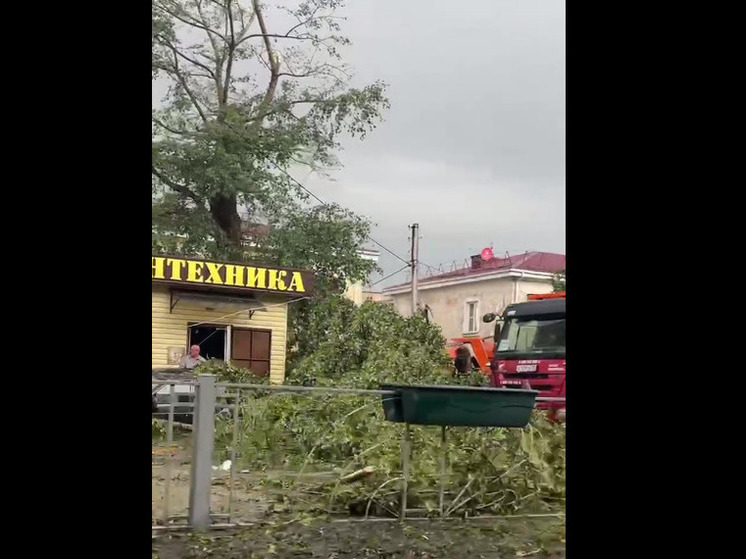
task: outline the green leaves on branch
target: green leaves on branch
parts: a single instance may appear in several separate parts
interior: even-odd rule
[[[256,472],[283,470],[297,474],[272,482],[286,505],[321,511],[342,512],[352,508],[362,513],[371,502],[371,514],[392,515],[399,510],[400,447],[403,425],[385,421],[380,396],[326,394],[254,393],[243,401],[237,453],[238,467]],[[286,382],[338,387],[377,388],[381,383],[410,384],[484,384],[487,378],[479,372],[467,378],[453,377],[440,329],[419,316],[403,318],[390,305],[368,302],[359,307],[339,296],[292,304],[295,314],[292,361]],[[528,429],[448,428],[447,455],[446,505],[454,515],[500,514],[549,511],[565,498],[564,425],[550,424],[543,413],[536,412]],[[437,427],[411,427],[413,442],[409,506],[436,511],[440,460],[440,433]],[[217,418],[216,449],[221,460],[230,455],[233,433],[232,418]],[[351,484],[337,484],[333,481],[364,468],[372,469],[370,476]],[[318,488],[318,478],[305,478],[296,473],[333,472],[332,480]]]
[[[411,382],[412,378],[443,383],[450,373],[450,360],[445,349],[445,341],[437,325],[427,323],[420,315],[404,318],[390,305],[368,302],[358,307],[344,297],[331,297],[322,300],[306,301],[290,305],[293,328],[289,341],[289,379],[313,379],[320,385],[330,382],[361,388],[373,388],[384,382]]]
[[[337,48],[350,42],[343,36],[333,11],[344,4],[335,0],[311,0],[289,6],[271,6],[248,0],[234,0],[223,3],[188,0],[152,0],[153,75],[165,93],[152,114],[152,162],[153,248],[230,259],[261,258],[268,263],[311,268],[320,272],[330,285],[334,276],[343,284],[346,278],[361,279],[371,266],[359,261],[356,252],[368,234],[370,222],[334,205],[308,209],[308,195],[287,176],[290,165],[303,165],[315,170],[337,165],[336,153],[342,133],[362,138],[373,129],[388,106],[383,82],[357,88],[349,87],[350,75]],[[241,221],[269,226],[269,238],[247,239]]]
[[[238,367],[220,360],[211,359],[194,368],[194,375],[205,374],[215,375],[217,382],[226,383],[255,384],[268,384],[270,379],[266,376],[258,376],[248,369]]]
[[[400,492],[398,481],[402,471],[400,448],[403,425],[384,421],[380,397],[306,394],[266,394],[247,399],[243,410],[237,453],[237,467],[255,472],[284,470],[297,473],[274,485],[285,504],[319,511],[344,512],[360,504],[372,503],[371,514],[390,515],[398,513]],[[565,426],[547,422],[542,413],[536,413],[527,429],[467,428],[449,428],[447,438],[446,505],[455,515],[504,514],[552,511],[565,497]],[[436,510],[440,467],[440,428],[411,426],[412,452],[408,502],[409,507]],[[219,461],[229,456],[233,426],[229,417],[218,419],[216,446]],[[373,474],[358,483],[337,485],[334,480],[364,468],[372,469]],[[313,472],[334,472],[330,482],[320,485]],[[306,481],[298,472],[311,475]]]

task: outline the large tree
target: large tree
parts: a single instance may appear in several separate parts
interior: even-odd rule
[[[308,203],[308,193],[286,172],[291,165],[303,165],[318,171],[338,165],[336,157],[341,134],[364,138],[388,105],[383,84],[378,82],[361,88],[350,87],[351,75],[338,50],[350,41],[340,33],[338,10],[344,3],[340,0],[305,0],[293,6],[271,6],[255,0],[152,0],[154,85],[165,92],[152,111],[152,205],[154,250],[197,253],[226,258],[255,258],[279,264],[312,268],[337,289],[348,279],[363,279],[371,270],[371,264],[356,255],[369,233],[370,222],[336,205],[314,206]],[[247,223],[268,225],[248,230],[241,225]]]

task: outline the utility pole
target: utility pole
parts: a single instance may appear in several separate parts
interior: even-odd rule
[[[416,315],[418,311],[417,273],[419,244],[419,225],[416,223],[411,226],[412,234],[411,261],[412,276],[411,280],[412,298],[412,316]]]

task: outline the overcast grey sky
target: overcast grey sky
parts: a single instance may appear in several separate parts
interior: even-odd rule
[[[331,181],[299,169],[292,174],[322,199],[340,204],[372,219],[376,223],[371,236],[405,259],[409,258],[408,224],[420,224],[420,260],[428,265],[448,267],[492,244],[496,255],[534,250],[564,253],[565,243],[565,0],[347,0],[343,31],[353,42],[343,57],[356,71],[354,85],[364,85],[380,79],[388,83],[391,106],[383,121],[365,141],[346,140],[340,158],[344,168],[334,173]],[[380,264],[387,276],[404,264],[381,249]],[[376,289],[406,281],[405,271],[377,285]],[[160,89],[154,84],[154,100]]]
[[[296,174],[315,194],[369,216],[377,224],[371,236],[408,260],[408,224],[420,223],[420,260],[434,267],[462,260],[492,244],[496,254],[534,250],[565,253],[565,0],[403,0],[348,0],[344,30],[353,42],[345,59],[355,68],[358,85],[381,79],[388,83],[391,106],[383,123],[363,142],[348,140],[340,157],[345,168],[335,173],[333,182],[305,174]],[[380,262],[385,276],[403,266],[400,261],[382,250]],[[404,272],[376,285],[376,289],[406,280]]]

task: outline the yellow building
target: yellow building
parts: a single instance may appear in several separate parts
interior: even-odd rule
[[[269,375],[271,383],[284,382],[287,332],[287,305],[292,301],[306,296],[312,288],[313,277],[310,272],[253,265],[152,255],[152,367],[156,369],[176,367],[190,345],[200,345],[202,356],[208,359],[219,359],[251,370],[258,375]]]
[[[366,282],[360,281],[355,282],[348,282],[344,295],[346,297],[359,306],[365,301],[370,299],[367,296],[369,289]],[[359,255],[362,259],[372,261],[377,264],[379,257],[379,251],[368,248],[364,248],[359,251]]]

